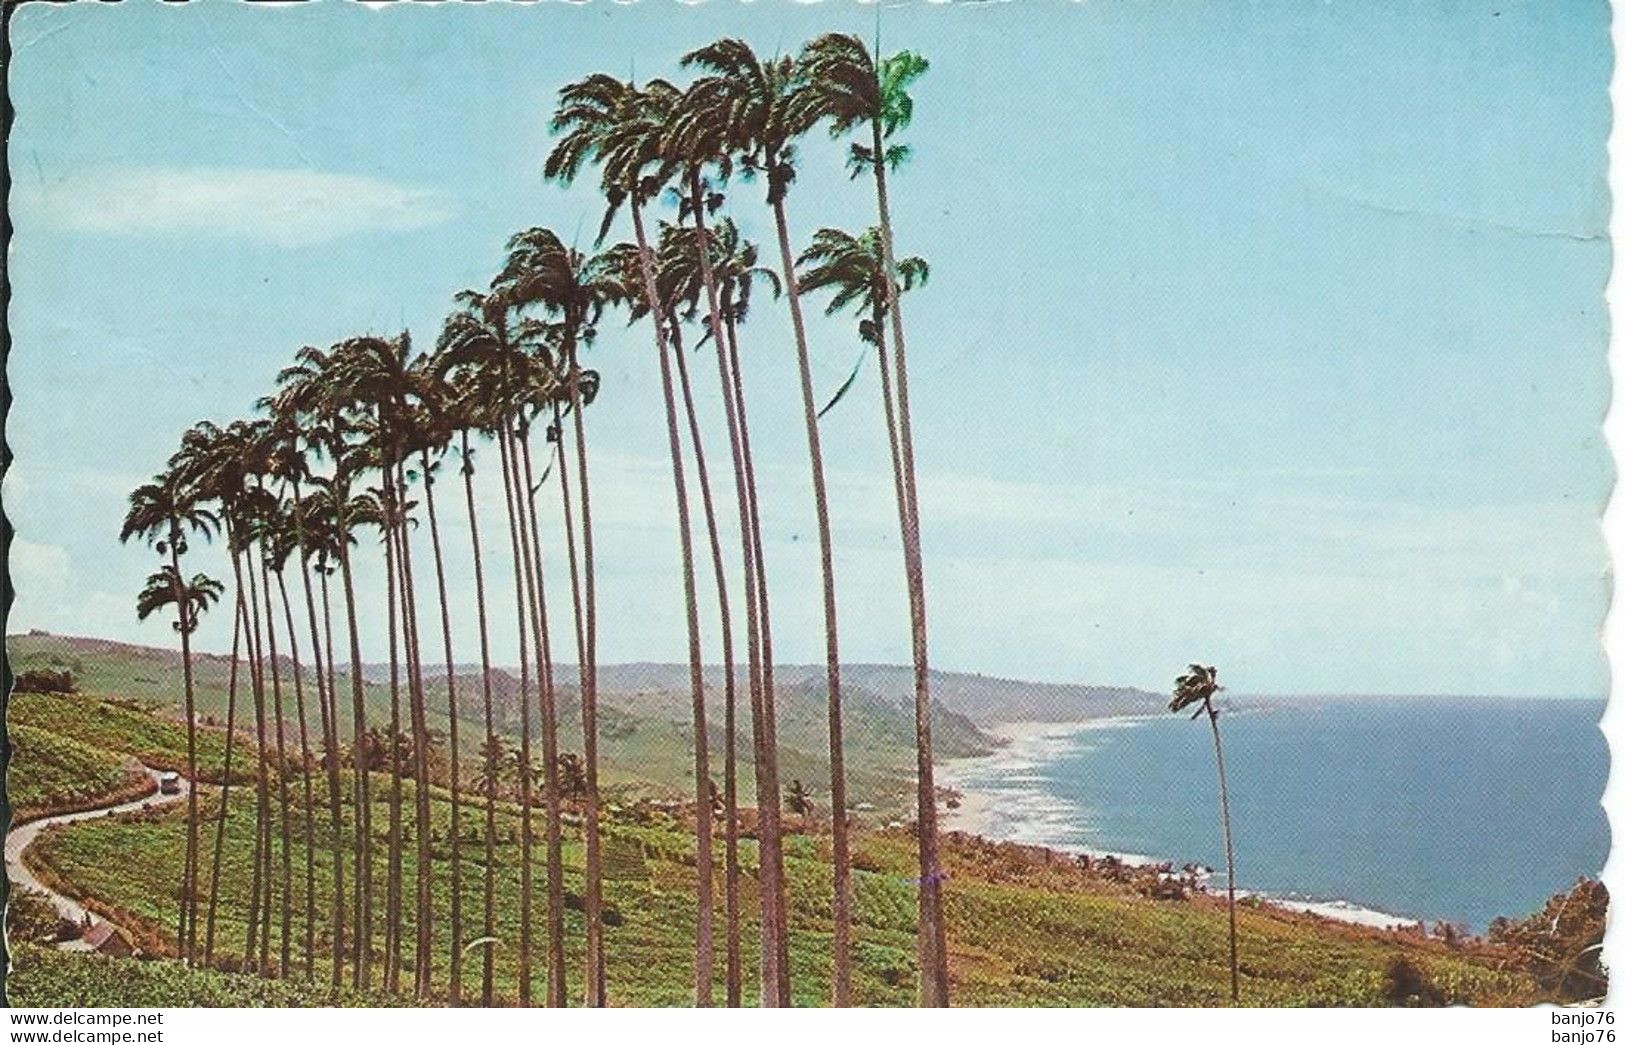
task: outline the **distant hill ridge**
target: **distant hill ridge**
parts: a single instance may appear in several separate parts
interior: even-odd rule
[[[931,679],[932,700],[939,709],[961,715],[982,727],[1005,722],[1070,721],[1159,712],[1165,707],[1165,696],[1132,687],[1069,683],[1032,682],[973,673],[932,670]],[[599,692],[622,696],[687,693],[688,665],[656,661],[598,665]],[[89,637],[63,636],[37,631],[7,637],[8,649],[31,652],[47,641],[81,654],[126,658],[159,670],[179,669],[179,651]],[[866,691],[889,703],[907,705],[913,701],[914,676],[912,666],[870,663],[844,663],[841,670],[846,690]],[[781,689],[822,686],[824,669],[821,665],[789,664],[775,666],[775,683]],[[517,698],[518,667],[495,667],[491,676],[499,706]],[[460,687],[478,700],[480,665],[466,662],[455,665]],[[578,674],[576,664],[554,663],[554,679],[562,690],[574,695]],[[363,678],[374,685],[388,683],[388,664],[365,663]],[[723,670],[710,664],[704,669],[708,687],[722,688]],[[231,658],[220,654],[197,654],[198,661],[228,667]],[[746,685],[745,667],[738,667],[737,686]],[[443,679],[443,672],[434,671],[430,678]],[[340,661],[339,671],[348,672],[348,664]],[[291,660],[284,655],[280,660],[291,668]],[[459,706],[466,699],[460,691]]]

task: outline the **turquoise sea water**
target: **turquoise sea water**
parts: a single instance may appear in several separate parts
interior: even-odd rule
[[[1604,705],[1594,700],[1391,698],[1282,699],[1248,701],[1221,717],[1236,839],[1238,887],[1286,898],[1335,901],[1432,922],[1443,918],[1481,931],[1494,916],[1528,914],[1580,875],[1599,875],[1608,853],[1609,829],[1600,801],[1608,771],[1608,747],[1596,726]],[[983,833],[1031,843],[1224,866],[1211,738],[1206,722],[1171,716],[1050,728],[1021,738],[995,756],[956,766],[948,775],[954,786],[992,798],[999,812]]]

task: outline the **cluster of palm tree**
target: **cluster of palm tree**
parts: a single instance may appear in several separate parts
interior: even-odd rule
[[[738,662],[730,574],[737,555],[745,631],[744,682],[754,767],[762,1004],[789,1005],[791,985],[770,603],[759,492],[741,361],[741,330],[762,287],[788,306],[819,540],[826,651],[834,926],[832,1003],[852,1002],[853,897],[832,526],[819,419],[852,389],[857,372],[821,402],[812,375],[802,297],[829,291],[828,313],[852,310],[878,364],[908,599],[915,675],[920,889],[918,948],[921,1004],[948,1003],[947,957],[931,748],[925,604],[902,295],[928,278],[926,263],[894,252],[888,178],[909,152],[896,137],[913,115],[909,89],[927,64],[910,51],[881,58],[856,37],[830,33],[787,55],[764,58],[739,39],[724,39],[682,56],[690,84],[590,75],[561,89],[545,176],[569,184],[595,171],[606,208],[594,250],[579,250],[543,226],[516,233],[490,286],[461,292],[431,351],[415,351],[409,336],[365,335],[298,352],[253,420],[194,426],[162,475],[135,494],[123,536],[146,535],[170,561],[143,592],[143,608],[176,605],[192,722],[189,632],[222,588],[201,575],[185,582],[179,565],[188,534],[222,532],[236,587],[228,730],[236,731],[237,662],[245,652],[254,720],[256,847],[245,953],[251,966],[271,975],[291,972],[291,836],[297,803],[305,845],[304,975],[315,975],[314,845],[322,830],[332,850],[331,981],[399,990],[409,949],[415,993],[431,994],[434,948],[449,948],[452,1002],[460,1001],[464,950],[493,938],[495,804],[509,777],[521,812],[519,1002],[532,1002],[535,812],[542,816],[546,1004],[567,1003],[560,801],[579,794],[585,857],[583,1002],[606,1004],[597,702],[598,605],[587,415],[601,378],[581,362],[610,308],[650,327],[660,380],[677,524],[692,698],[696,872],[695,1003],[711,1004],[717,959],[712,801],[711,696],[704,681],[698,560],[709,559],[722,667],[722,962],[727,1004],[742,1002]],[[519,648],[520,722],[510,775],[492,709],[490,622],[497,586],[485,573],[474,489],[477,439],[495,442],[504,492]],[[453,642],[437,493],[448,458],[462,481],[478,614],[484,734],[470,783],[463,779]],[[797,257],[787,203],[798,172],[798,140],[821,128],[849,141],[849,170],[873,182],[878,223],[857,234],[821,228]],[[452,896],[447,936],[431,919],[428,690],[440,668],[425,661],[418,581],[425,568],[412,533],[427,522],[447,702]],[[363,535],[377,540],[385,570],[390,718],[385,728],[367,721],[354,561]],[[213,961],[222,839],[232,783],[229,732],[208,889],[201,888],[197,798],[190,805],[178,948],[187,960]],[[741,547],[726,552],[689,362],[709,344],[723,409]],[[581,709],[581,756],[561,753],[554,640],[543,564],[557,563],[561,532]],[[761,187],[776,236],[777,265],[765,265],[729,212],[734,177]],[[483,806],[484,926],[467,928],[462,907],[462,817]],[[346,785],[338,757],[311,758],[310,733],[326,753],[341,751],[342,737],[385,736],[390,757],[363,757]],[[409,814],[417,846],[414,947],[405,947],[403,857]],[[536,495],[551,481],[560,492],[558,525],[544,524]],[[333,577],[342,599],[347,665],[334,639]],[[388,830],[374,835],[373,788],[387,788]],[[271,959],[273,895],[281,895],[280,962]],[[484,1003],[493,1002],[492,946],[482,946]],[[373,878],[377,838],[385,840],[382,911]],[[316,770],[325,769],[326,825],[317,824]],[[694,486],[703,519],[703,551],[689,510]],[[632,238],[604,246],[623,215]],[[307,681],[320,721],[306,725]],[[207,895],[203,944],[197,945],[201,896]],[[798,780],[791,804],[811,809]],[[303,606],[289,599],[290,564]],[[189,728],[188,776],[197,778]]]

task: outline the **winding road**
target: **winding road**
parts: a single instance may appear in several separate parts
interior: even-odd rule
[[[82,811],[46,817],[14,828],[7,835],[4,850],[6,872],[12,887],[35,890],[45,895],[64,919],[81,925],[88,912],[79,902],[50,888],[39,880],[24,863],[23,857],[29,845],[47,828],[103,817],[107,815],[163,806],[183,800],[191,789],[191,783],[182,776],[180,792],[173,794],[163,794],[157,791],[144,797]],[[75,939],[58,945],[65,950],[85,950],[89,948],[80,940]],[[152,778],[155,788],[163,772],[144,765],[139,767]],[[92,923],[102,920],[91,914]]]

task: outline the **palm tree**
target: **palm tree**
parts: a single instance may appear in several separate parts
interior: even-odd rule
[[[731,612],[723,550],[695,399],[682,344],[680,309],[691,316],[697,310],[703,279],[697,277],[695,258],[709,259],[703,224],[691,229],[662,224],[656,282],[662,285],[678,378],[701,497],[717,601],[724,684],[724,790],[725,838],[724,904],[727,1005],[739,1006],[742,992],[740,953],[737,782],[737,700]],[[719,319],[711,324],[713,336],[719,325]],[[710,269],[708,259],[700,267]]]
[[[589,160],[601,167],[601,187],[609,203],[599,235],[606,233],[622,204],[627,206],[631,216],[645,302],[653,322],[660,367],[682,563],[694,723],[696,805],[705,805],[709,778],[704,684],[690,521],[667,330],[662,320],[652,254],[642,215],[644,206],[657,195],[672,171],[660,156],[660,137],[679,92],[669,84],[658,80],[641,89],[601,73],[564,87],[551,128],[563,136],[547,158],[546,175],[569,183]],[[714,874],[710,819],[696,817],[697,912],[695,982],[696,1005],[710,1004],[714,958],[712,895]],[[603,1004],[602,993],[589,984],[589,1004]]]
[[[321,760],[327,774],[332,872],[332,983],[335,988],[342,986],[346,947],[345,862],[343,790],[339,752],[338,701],[329,577],[337,570],[338,533],[329,502],[319,495],[298,500],[307,563],[301,570],[306,596],[307,614],[310,619],[313,652],[323,712],[323,749],[329,756]],[[316,601],[309,582],[312,569],[320,579],[321,627],[318,631]]]
[[[589,995],[602,999],[605,987],[602,941],[602,855],[598,777],[598,735],[596,675],[596,590],[590,484],[584,410],[596,396],[600,376],[579,366],[579,349],[592,343],[597,322],[616,289],[605,259],[568,247],[552,230],[535,226],[509,238],[507,262],[494,283],[500,296],[518,308],[536,307],[554,322],[544,335],[556,348],[557,360],[545,367],[558,385],[562,369],[562,396],[553,394],[554,421],[548,432],[555,444],[570,578],[582,711],[583,747],[587,763],[588,784],[583,825],[586,865],[587,974]],[[550,1005],[564,1005],[562,891],[554,865],[554,837],[549,835],[550,880]],[[564,450],[561,399],[571,415],[580,491],[582,554],[578,561],[567,455]],[[549,747],[548,730],[552,715],[544,711],[544,747]],[[537,323],[527,328],[538,333]]]
[[[299,551],[299,570],[307,618],[322,729],[322,745],[329,752],[338,750],[336,694],[331,670],[324,671],[322,635],[318,628],[315,598],[311,582],[312,552],[319,559],[315,569],[322,573],[328,667],[333,655],[325,576],[337,554],[337,534],[329,503],[318,497],[315,512],[301,485],[313,481],[309,459],[300,447],[301,436],[312,453],[323,453],[324,443],[332,438],[322,411],[322,373],[301,361],[277,374],[278,393],[260,403],[272,413],[274,429],[285,442],[279,459],[280,471],[291,489],[287,537]],[[342,986],[345,931],[341,780],[337,761],[326,761],[332,865],[332,986]],[[311,833],[311,799],[307,772],[307,875],[313,876],[307,892],[307,909],[313,892],[314,837]],[[300,703],[301,744],[308,762],[303,702],[300,690],[297,649],[295,645],[295,680]],[[290,611],[288,623],[291,644],[297,642]],[[307,955],[313,943],[307,920]]]
[[[878,236],[882,265],[882,304],[890,316],[897,386],[895,410],[888,397],[888,426],[897,429],[893,438],[894,471],[901,474],[898,506],[910,610],[912,648],[915,671],[919,859],[922,883],[919,952],[922,975],[922,1000],[929,1005],[947,1005],[949,987],[930,732],[929,671],[924,584],[905,341],[900,295],[910,277],[895,258],[887,176],[909,156],[908,146],[893,142],[891,137],[910,123],[914,106],[908,88],[929,68],[926,59],[908,50],[879,59],[855,36],[829,33],[808,44],[799,56],[807,86],[800,99],[812,120],[829,119],[832,136],[840,136],[856,130],[867,131],[868,143],[851,143],[848,162],[854,177],[867,170],[874,176],[879,222]],[[885,348],[877,333],[874,342],[879,349],[885,379]]]
[[[223,591],[223,585],[202,573],[196,573],[189,582],[175,572],[173,566],[167,565],[149,576],[137,599],[137,616],[141,621],[167,606],[175,606],[176,618],[172,626],[186,645],[190,635],[195,632],[203,612],[218,600]],[[189,801],[187,866],[183,876],[182,906],[177,941],[180,952],[189,961],[196,960],[196,897],[198,872],[196,803],[194,797]],[[194,754],[189,759],[189,793],[195,797],[197,785]],[[189,716],[189,734],[194,729]]]
[[[500,738],[493,735],[482,744],[480,753],[479,774],[476,786],[480,793],[494,798],[499,797],[502,789],[503,768],[508,757],[505,746]]]
[[[806,818],[812,814],[814,807],[809,792],[799,779],[793,779],[788,792],[787,802],[788,808],[799,817]]]
[[[500,763],[501,744],[496,734],[491,686],[491,661],[482,552],[473,484],[475,457],[467,436],[471,428],[491,429],[489,399],[483,395],[482,378],[489,381],[490,371],[481,369],[484,362],[506,351],[506,306],[501,300],[467,290],[457,298],[464,306],[447,319],[435,349],[435,368],[440,374],[452,376],[454,400],[447,405],[459,428],[462,475],[472,544],[480,641],[482,702],[485,729],[481,774],[476,785],[485,797],[484,873],[484,918],[482,938],[489,940],[495,935],[495,803],[499,788],[494,766]],[[487,1007],[494,1003],[494,956],[491,946],[483,946],[482,1001]]]
[[[281,680],[281,658],[278,652],[276,624],[272,598],[271,565],[279,535],[279,506],[265,484],[265,478],[275,475],[274,450],[267,423],[255,422],[257,456],[248,471],[255,484],[249,517],[249,534],[258,547],[250,550],[250,555],[258,553],[258,578],[263,599],[255,609],[263,608],[266,661],[270,671],[272,704],[270,709],[275,733],[275,775],[279,812],[281,888],[279,929],[280,939],[278,974],[285,976],[291,966],[293,878],[292,873],[292,813],[288,782],[286,719]],[[261,940],[262,954],[269,948],[269,906],[266,907],[267,923]],[[269,862],[270,841],[267,835],[264,853]],[[267,876],[267,898],[270,892],[270,880]],[[251,591],[254,580],[251,566]],[[262,970],[269,966],[262,960]]]
[[[681,338],[681,311],[696,312],[700,283],[694,263],[694,231],[663,224],[657,257],[656,280],[662,315],[668,328],[701,497],[718,603],[725,699],[725,797],[725,869],[726,979],[728,1004],[737,1007],[741,994],[739,923],[739,891],[735,687],[730,605],[718,521],[707,468],[702,434]],[[610,250],[624,272],[623,280],[628,288],[636,288],[642,277],[636,250],[627,244]],[[626,292],[633,322],[649,312],[635,289]]]
[[[229,807],[229,798],[232,779],[232,760],[236,730],[236,710],[240,656],[244,635],[246,611],[242,594],[239,588],[234,597],[232,654],[227,687],[228,696],[225,728],[226,734],[220,798],[220,810],[217,820],[211,866],[203,962],[207,966],[213,964],[216,921],[219,892],[221,862],[224,846],[224,833]],[[234,563],[237,555],[233,550],[232,556]]]
[[[530,440],[534,413],[554,403],[560,394],[555,367],[543,352],[541,356],[527,356],[512,370],[513,380],[509,388],[513,422],[505,430],[513,473],[514,497],[523,574],[529,593],[529,621],[533,636],[541,716],[542,759],[540,771],[528,775],[527,784],[541,779],[546,813],[546,842],[548,865],[548,958],[547,1005],[565,1005],[563,855],[558,780],[553,760],[558,750],[556,696],[542,544],[534,497],[540,485],[534,476]],[[539,326],[531,322],[521,327],[534,330]]]
[[[745,546],[748,655],[753,666],[751,700],[756,799],[758,810],[759,888],[762,903],[761,966],[763,1004],[789,1005],[787,911],[782,841],[782,819],[778,764],[770,601],[752,449],[738,344],[738,328],[748,314],[753,287],[761,279],[777,297],[783,287],[773,270],[758,266],[756,245],[742,239],[732,220],[724,219],[717,224],[711,241],[716,254],[712,264],[726,340],[725,360],[720,340],[717,344],[724,399],[737,423],[736,482],[741,493],[741,536]]]
[[[321,704],[320,654],[308,568],[308,550],[304,528],[300,480],[310,475],[309,462],[302,448],[302,425],[286,404],[273,397],[265,397],[259,405],[272,413],[266,430],[269,472],[293,491],[292,503],[271,502],[264,523],[270,570],[275,574],[283,609],[292,664],[304,799],[305,871],[305,971],[307,980],[314,979],[315,869],[314,796],[311,775],[312,764],[298,635],[285,580],[285,568],[295,550],[300,553],[299,568],[306,598],[309,631],[318,687],[318,700]],[[338,918],[334,918],[335,934],[339,933]]]
[[[258,602],[251,562],[245,578],[244,561],[248,561],[254,536],[252,519],[257,499],[249,484],[249,471],[262,459],[262,427],[238,420],[223,428],[205,420],[185,432],[180,448],[169,460],[170,474],[194,488],[200,501],[217,501],[232,565],[247,654],[255,718],[256,766],[255,844],[244,964],[268,975],[267,940],[257,949],[262,911],[268,916],[270,907],[268,746],[266,742],[265,697]],[[219,896],[219,865],[230,788],[222,790],[222,818],[217,829],[209,908],[210,936],[206,944],[206,957],[212,956],[212,932]]]
[[[796,174],[796,140],[811,127],[812,114],[804,101],[805,77],[790,57],[762,60],[740,39],[723,39],[683,56],[683,66],[701,68],[709,73],[691,88],[711,118],[726,121],[728,138],[746,170],[765,176],[767,203],[773,214],[780,250],[780,262],[794,335],[818,531],[823,593],[828,697],[834,887],[834,1004],[845,1007],[851,1000],[852,899],[851,861],[848,833],[838,629],[832,541],[823,457],[805,328],[795,276],[785,199]]]
[[[392,635],[400,634],[400,652],[404,652],[413,746],[418,762],[414,775],[424,778],[427,723],[413,576],[410,534],[412,502],[408,499],[406,461],[415,437],[416,416],[409,398],[414,385],[410,336],[405,332],[394,338],[370,336],[351,338],[333,352],[339,387],[355,406],[358,426],[364,426],[370,437],[367,448],[379,470],[378,500],[385,514],[383,537]],[[415,788],[416,839],[418,847],[416,944],[414,952],[414,989],[419,998],[427,995],[430,980],[433,933],[429,850],[430,810],[427,788]],[[402,949],[403,865],[401,815],[401,765],[391,765],[389,894],[386,922],[386,987],[398,988]],[[399,730],[399,665],[392,636],[392,728]]]
[[[581,757],[571,752],[563,752],[557,758],[557,762],[561,791],[565,796],[575,799],[579,799],[585,796],[587,788],[584,763]]]
[[[445,455],[457,421],[453,411],[453,391],[440,374],[435,360],[425,355],[416,360],[409,373],[413,380],[412,390],[421,406],[417,416],[416,434],[439,604],[447,693],[450,802],[451,870],[451,937],[450,960],[451,998],[454,1005],[461,997],[462,921],[461,822],[459,743],[459,714],[447,582],[434,493],[439,460],[431,460],[431,453]],[[426,807],[428,774],[417,784]]]
[[[368,732],[358,617],[351,549],[357,543],[356,530],[362,526],[380,524],[383,510],[369,493],[352,494],[353,484],[365,458],[365,452],[336,440],[329,449],[334,458],[334,475],[324,484],[325,506],[333,522],[336,554],[346,614],[352,706],[352,736],[356,745],[363,745]],[[356,759],[354,847],[355,869],[354,918],[357,928],[352,935],[354,985],[361,990],[371,986],[374,898],[370,769],[365,757]]]
[[[187,774],[189,783],[187,840],[176,948],[187,962],[196,960],[196,898],[198,871],[198,821],[197,806],[196,713],[190,639],[199,607],[180,570],[180,556],[186,552],[188,531],[209,539],[218,526],[218,516],[199,505],[196,490],[185,484],[181,475],[174,469],[133,490],[119,537],[122,543],[139,536],[160,554],[169,556],[167,577],[172,588],[167,605],[175,605],[183,659],[184,707],[187,727]]]
[[[372,984],[373,868],[370,773],[364,747],[368,729],[352,554],[359,526],[383,526],[385,513],[379,500],[369,492],[356,492],[357,479],[376,461],[376,451],[363,440],[364,429],[352,415],[358,402],[352,396],[347,367],[360,339],[349,339],[324,350],[307,346],[296,353],[296,364],[278,375],[285,395],[298,401],[316,423],[307,429],[312,438],[312,450],[331,459],[332,476],[311,476],[309,480],[315,488],[313,518],[321,519],[324,531],[322,555],[337,564],[346,613],[352,707],[352,731],[358,754],[354,775],[354,878],[353,913],[356,928],[351,937],[354,987],[365,989]],[[334,643],[328,638],[329,676],[335,677],[332,662]],[[337,733],[337,703],[335,691],[333,713],[335,738]],[[325,606],[327,594],[325,574],[323,584]]]
[[[463,378],[462,400],[477,407],[471,418],[497,440],[513,567],[520,668],[520,747],[527,764],[532,734],[530,704],[530,643],[544,634],[539,618],[532,543],[527,528],[522,457],[514,429],[525,410],[538,363],[523,350],[538,333],[532,323],[516,331],[510,323],[512,306],[505,287],[486,293],[466,291],[458,297],[465,307],[449,319],[441,338],[437,366],[443,370],[456,368]],[[532,850],[534,840],[529,776],[521,782],[521,877],[519,971],[520,1004],[530,1005],[533,908]],[[550,656],[538,651],[543,711],[549,707],[545,691]],[[558,924],[562,934],[562,884]],[[562,868],[550,878],[562,882]],[[492,990],[488,973],[485,991]]]
[[[295,548],[301,545],[301,535],[292,509],[279,504],[274,514],[267,520],[268,566],[275,577],[282,605],[292,663],[300,754],[299,775],[303,783],[304,799],[303,803],[305,851],[305,974],[307,980],[314,980],[315,867],[314,800],[312,776],[312,763],[304,695],[302,668],[295,621],[284,577],[285,568]],[[284,448],[278,468],[285,477],[293,470],[305,467],[302,455]]]
[[[377,518],[376,506],[366,497],[352,498],[353,482],[365,465],[366,452],[349,441],[352,427],[344,413],[350,406],[340,382],[342,361],[335,358],[344,347],[342,342],[327,351],[308,345],[297,352],[294,364],[278,373],[279,402],[304,422],[312,453],[330,458],[334,470],[331,477],[310,476],[315,504],[303,517],[307,528],[315,521],[320,527],[319,552],[327,642],[331,735],[327,742],[330,752],[338,749],[338,696],[327,577],[339,571],[348,624],[354,738],[359,745],[367,733],[358,628],[350,550],[356,544],[355,527]],[[371,981],[371,906],[372,886],[370,781],[362,758],[354,774],[354,931],[349,942],[353,949],[355,987],[367,987]],[[338,858],[340,842],[339,768],[335,759],[329,766],[330,801],[334,814],[335,898],[334,982],[342,978],[344,909],[342,860]]]
[[[1191,716],[1193,720],[1205,712],[1208,717],[1213,737],[1220,796],[1221,815],[1226,855],[1229,926],[1229,945],[1231,992],[1232,1002],[1239,1002],[1239,973],[1235,897],[1235,867],[1228,798],[1228,791],[1220,732],[1218,727],[1219,711],[1212,699],[1223,689],[1216,681],[1217,667],[1191,663],[1187,674],[1180,675],[1176,680],[1173,697],[1169,705],[1170,711],[1177,713],[1194,704],[1200,705]]]

